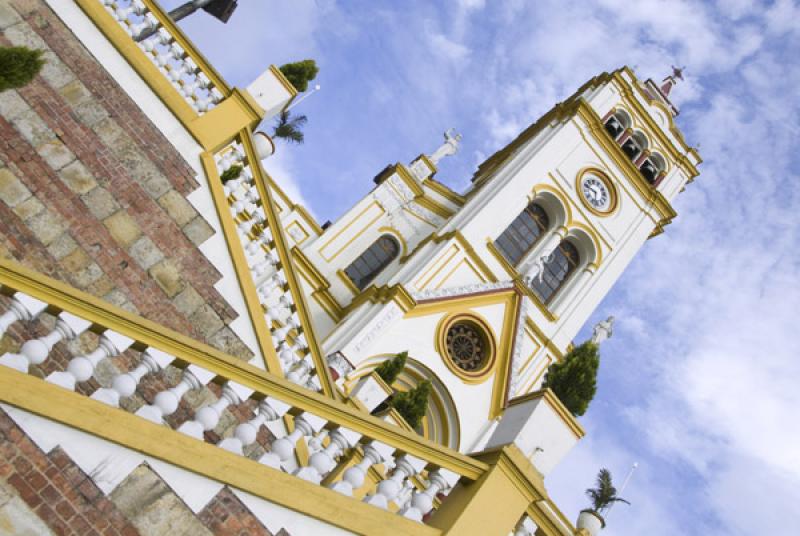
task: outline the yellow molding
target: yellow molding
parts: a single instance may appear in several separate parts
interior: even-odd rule
[[[291,97],[288,103],[284,108],[285,109],[289,106],[294,98],[298,95],[298,91],[285,76],[282,71],[278,67],[273,64],[269,65],[269,71],[274,75],[285,89],[289,92]]]
[[[434,347],[447,368],[465,384],[480,384],[489,379],[495,371],[498,359],[497,338],[490,324],[485,318],[474,311],[459,308],[442,317],[438,323],[434,335]],[[487,354],[483,366],[478,370],[469,372],[457,366],[448,354],[446,341],[447,333],[454,323],[466,320],[476,325],[483,331],[487,344]],[[501,337],[506,337],[506,333],[501,333]]]
[[[401,162],[394,165],[394,170],[397,174],[407,185],[413,192],[416,200],[417,197],[424,196],[424,190],[406,167]]]
[[[189,125],[193,135],[204,148],[212,152],[220,149],[226,145],[246,127],[253,127],[258,124],[266,113],[247,92],[235,88],[228,97],[211,110],[200,116]]]
[[[447,240],[455,239],[462,248],[466,255],[479,267],[486,279],[491,282],[496,282],[499,280],[480,256],[475,251],[471,244],[458,229],[439,235],[435,231],[419,242],[411,252],[399,261],[402,265],[406,262],[427,243],[432,241],[435,245]]]
[[[400,242],[401,246],[401,250],[402,256],[408,253],[408,249],[407,244],[405,239],[402,235],[399,230],[394,227],[390,226],[383,226],[378,229],[378,233],[389,233]]]
[[[291,250],[292,256],[296,266],[301,274],[312,288],[311,296],[330,317],[333,321],[338,323],[343,317],[343,310],[341,306],[329,290],[330,286],[330,282],[322,275],[298,247],[294,246]]]
[[[577,195],[586,210],[599,217],[606,217],[610,216],[616,212],[619,206],[619,195],[615,185],[603,170],[591,166],[581,169],[576,176],[575,183],[575,190]],[[590,204],[583,194],[582,183],[583,177],[587,174],[591,174],[596,176],[605,186],[609,193],[611,200],[609,209],[602,211],[595,208]]]
[[[486,468],[485,464],[447,448],[404,432],[368,414],[356,410],[323,395],[295,385],[287,380],[229,356],[217,349],[175,332],[157,324],[7,259],[0,259],[0,284],[24,293],[49,304],[55,309],[69,312],[105,328],[114,330],[137,341],[135,348],[153,347],[172,355],[184,364],[195,364],[226,380],[232,380],[257,392],[258,396],[267,396],[277,398],[299,410],[308,412],[389,445],[395,446],[410,454],[455,472],[470,479],[478,478]]]
[[[316,220],[303,205],[295,202],[291,199],[274,179],[270,177],[269,180],[270,188],[272,188],[285,203],[289,211],[295,210],[301,218],[310,226],[317,235],[323,234],[323,230]]]
[[[434,535],[439,534],[438,530],[371,506],[323,487],[274,469],[216,446],[168,429],[142,418],[71,391],[50,384],[38,378],[0,366],[0,398],[3,402],[157,458],[163,461],[252,494],[265,500],[288,508],[330,524],[361,534]]]
[[[450,218],[454,214],[451,210],[435,200],[426,195],[424,189],[416,179],[412,175],[406,166],[400,163],[394,165],[394,170],[401,179],[407,184],[414,194],[413,202],[446,219]]]
[[[226,243],[236,275],[264,361],[267,370],[283,377],[282,367],[275,350],[270,331],[264,316],[263,308],[260,302],[250,269],[248,265],[242,244],[228,205],[213,155],[206,151],[199,156],[205,172],[215,208],[221,224]]]
[[[337,233],[330,237],[326,243],[319,247],[318,252],[325,262],[331,262],[336,258],[355,240],[368,230],[373,223],[382,217],[386,211],[381,204],[374,200],[369,203],[357,214],[341,229]],[[330,257],[326,256],[323,251],[360,219],[364,215],[374,206],[378,207],[380,214],[364,224],[359,232],[352,237],[343,245]]]
[[[548,321],[554,322],[558,320],[558,316],[554,315],[540,299],[533,292],[529,287],[522,282],[522,275],[510,263],[497,248],[491,239],[487,239],[487,248],[504,268],[507,272],[509,276],[513,281],[517,291],[527,296]]]
[[[551,339],[547,337],[541,329],[528,317],[526,320],[526,325],[540,340],[545,346],[554,356],[559,361],[563,361],[564,357],[564,353],[553,343]]]
[[[500,358],[497,369],[496,378],[492,388],[492,396],[488,419],[493,419],[502,414],[505,408],[508,398],[508,392],[511,370],[511,362],[519,321],[518,321],[521,310],[521,300],[518,293],[511,292],[511,302],[506,306],[503,325],[503,333],[498,350]]]
[[[309,312],[306,305],[303,290],[297,278],[292,259],[284,234],[284,230],[277,215],[271,190],[268,186],[268,175],[263,169],[254,147],[251,130],[248,126],[241,132],[240,139],[252,172],[254,180],[273,238],[297,312],[301,322],[317,375],[324,394],[338,400],[339,392],[334,385],[325,357],[321,353]]]
[[[347,289],[356,297],[361,292],[358,288],[350,278],[343,270],[340,269],[335,272]]]
[[[449,219],[454,213],[453,211],[428,196],[421,196],[413,200],[420,206],[427,209],[441,217],[447,219]]]
[[[432,178],[429,177],[423,181],[423,185],[428,187],[444,198],[460,207],[466,202],[466,198],[452,190],[448,187]]]
[[[546,388],[512,399],[507,406],[512,406],[532,400],[542,398],[548,403],[575,435],[578,440],[585,436],[585,431],[576,419],[567,409],[551,389]]]

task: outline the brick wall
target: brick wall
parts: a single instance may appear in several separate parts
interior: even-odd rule
[[[227,326],[237,315],[213,286],[221,276],[197,247],[212,235],[213,230],[185,199],[199,184],[190,166],[42,0],[0,0],[0,45],[21,45],[44,50],[47,62],[40,76],[25,88],[0,94],[0,254],[175,330],[246,359],[253,355]]]

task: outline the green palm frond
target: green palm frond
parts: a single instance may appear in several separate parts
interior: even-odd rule
[[[301,128],[307,121],[307,117],[303,115],[291,116],[290,111],[283,111],[278,118],[273,131],[273,137],[278,138],[282,138],[293,143],[304,143],[304,135]]]

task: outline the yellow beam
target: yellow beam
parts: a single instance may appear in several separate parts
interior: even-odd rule
[[[142,418],[76,393],[47,383],[38,378],[0,366],[0,400],[6,403],[154,457],[174,465],[239,489],[271,502],[358,534],[383,534],[432,536],[440,534],[439,530],[372,506],[296,477],[265,466],[257,462],[150,422]]]

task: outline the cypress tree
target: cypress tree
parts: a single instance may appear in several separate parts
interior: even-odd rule
[[[221,182],[224,184],[239,177],[243,171],[243,167],[240,165],[232,165],[220,175]]]
[[[27,84],[38,74],[45,62],[41,57],[44,51],[39,50],[32,50],[26,47],[2,47],[0,50],[0,92],[10,89],[22,87]]]
[[[407,352],[401,352],[393,357],[392,359],[384,361],[374,370],[384,381],[387,385],[391,386],[402,371],[405,365],[407,357]]]
[[[412,428],[416,429],[419,425],[427,410],[428,401],[432,388],[430,380],[425,380],[410,391],[395,394],[391,400],[390,405],[396,409]]]
[[[308,82],[315,78],[319,70],[314,60],[308,59],[301,61],[282,65],[279,69],[291,84],[300,92],[306,91],[308,87]]]
[[[549,367],[543,383],[543,388],[550,388],[569,411],[575,416],[583,415],[587,409],[596,392],[596,379],[599,366],[599,346],[589,340],[569,352],[563,361],[554,364]]]

